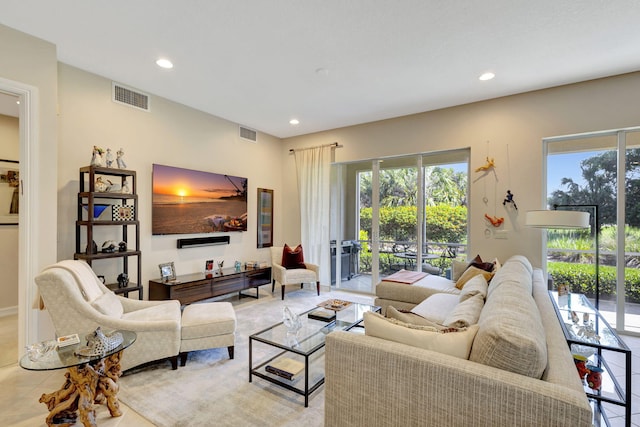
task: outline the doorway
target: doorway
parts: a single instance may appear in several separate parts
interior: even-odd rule
[[[11,93],[0,92],[0,239],[3,243],[0,249],[0,267],[5,274],[0,286],[3,296],[0,306],[0,367],[15,363],[18,357],[18,327],[19,287],[18,283],[19,233],[19,223],[18,219],[20,134],[19,129],[19,97]]]

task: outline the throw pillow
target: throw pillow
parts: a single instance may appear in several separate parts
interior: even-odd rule
[[[305,269],[306,267],[304,263],[303,249],[300,243],[295,249],[291,249],[287,244],[285,244],[283,250],[282,260],[281,264],[284,268],[289,269]]]
[[[488,290],[488,283],[483,274],[478,274],[470,279],[464,286],[459,296],[459,301],[462,302],[476,295],[480,295],[484,298],[486,297]]]
[[[469,263],[469,267],[475,267],[490,272],[494,269],[495,266],[493,262],[484,262],[480,256],[479,254]]]
[[[124,311],[122,305],[117,297],[114,293],[110,292],[106,292],[91,302],[91,306],[102,314],[112,317],[117,318],[121,318]]]
[[[388,306],[386,310],[386,317],[391,319],[395,319],[401,321],[405,323],[416,325],[438,327],[442,328],[442,326],[435,323],[421,316],[411,312],[403,312],[399,310],[392,306]]]
[[[460,328],[477,324],[484,305],[484,297],[480,294],[478,294],[461,302],[457,305],[443,321],[444,326]]]
[[[478,267],[470,266],[461,276],[456,282],[455,288],[462,289],[468,281],[477,275],[482,275],[487,282],[493,277],[493,274]]]
[[[473,325],[468,328],[458,329],[453,328],[441,330],[428,326],[411,325],[394,319],[387,319],[377,313],[364,312],[365,334],[391,341],[445,354],[464,359],[468,359],[472,344],[478,329],[478,325]]]
[[[411,312],[420,316],[432,322],[439,324],[443,324],[444,320],[453,309],[459,302],[459,295],[443,293],[437,293],[430,296],[412,309]]]

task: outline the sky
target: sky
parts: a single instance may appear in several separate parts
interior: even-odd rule
[[[561,180],[566,177],[571,178],[577,183],[581,185],[585,183],[582,177],[582,172],[580,168],[581,161],[587,158],[592,157],[601,152],[592,152],[563,153],[547,155],[547,194],[550,195],[553,191],[561,188]]]
[[[235,195],[238,189],[242,190],[242,178],[232,176],[228,176],[229,179],[225,178],[226,175],[153,164],[153,194],[167,194],[185,197],[216,198]],[[228,180],[231,179],[237,188]]]

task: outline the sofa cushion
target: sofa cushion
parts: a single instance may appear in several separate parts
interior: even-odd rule
[[[118,298],[114,293],[110,292],[105,292],[100,296],[96,298],[91,302],[91,306],[101,313],[108,316],[116,318],[121,318],[123,314],[124,310]]]
[[[484,297],[479,294],[458,303],[444,320],[442,324],[445,326],[458,328],[467,327],[478,323],[479,318],[484,305]]]
[[[488,284],[484,276],[480,274],[475,276],[468,281],[463,288],[459,296],[460,302],[464,302],[467,299],[472,297],[476,295],[481,295],[483,299],[487,296]]]
[[[477,324],[463,329],[440,329],[435,327],[412,325],[393,319],[387,319],[377,313],[364,312],[365,334],[387,340],[442,353],[459,358],[467,359],[478,328]]]
[[[492,273],[478,267],[470,266],[464,272],[456,282],[455,287],[462,290],[466,283],[474,277],[478,275],[482,275],[487,282],[493,277]]]
[[[442,324],[448,315],[459,302],[459,296],[457,295],[443,293],[441,294],[437,294],[431,295],[411,310],[411,312],[438,324]]]
[[[547,364],[547,349],[545,333],[540,314],[532,295],[532,275],[520,260],[506,262],[498,272],[490,285],[486,301],[478,322],[480,328],[474,341],[469,360],[535,378],[541,378]]]
[[[399,310],[392,306],[388,306],[385,313],[386,317],[394,319],[410,324],[426,326],[441,326],[421,316],[411,312],[403,312]]]
[[[430,296],[437,293],[447,293],[459,295],[460,290],[455,287],[455,282],[444,277],[433,275],[429,275],[412,284],[407,284],[392,282],[388,282],[383,279],[376,287],[376,294],[378,298],[396,301],[401,301],[414,304],[418,304]]]

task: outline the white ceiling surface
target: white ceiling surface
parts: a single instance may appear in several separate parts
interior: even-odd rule
[[[496,97],[640,70],[640,1],[636,0],[491,0],[487,1],[393,0],[224,0],[109,0],[0,0],[0,23],[56,44],[59,61],[281,138],[442,108]],[[170,58],[176,66],[171,70],[160,70],[154,63],[159,56]],[[493,81],[480,82],[477,77],[486,70],[497,73]],[[301,121],[296,127],[288,123],[293,117]]]

